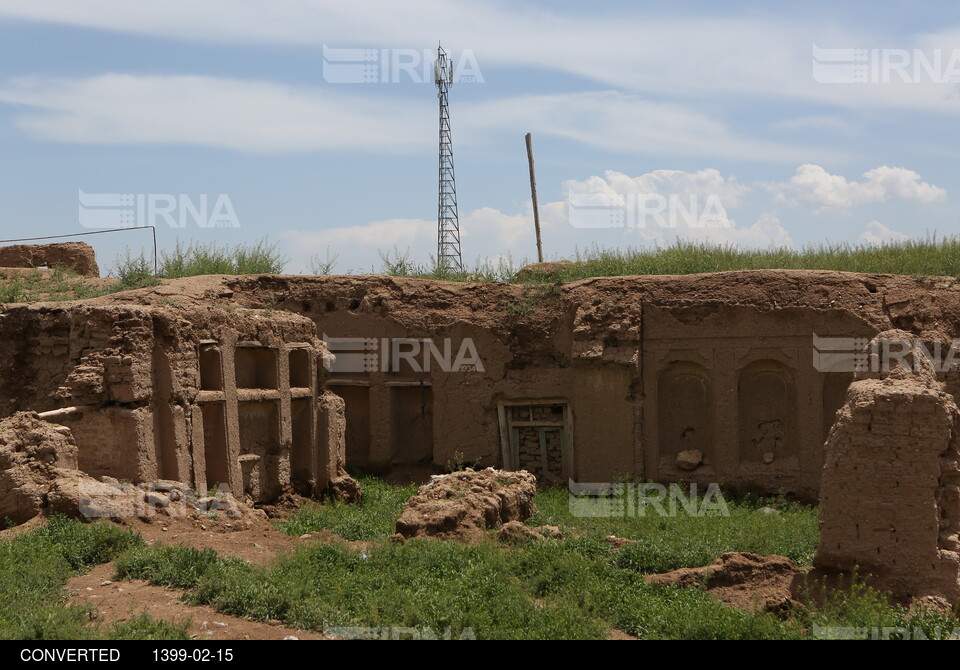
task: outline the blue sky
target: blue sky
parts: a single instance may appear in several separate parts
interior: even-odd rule
[[[960,6],[948,2],[650,3],[381,2],[341,3],[306,0],[1,0],[0,19],[0,237],[84,233],[78,214],[78,193],[174,195],[177,206],[227,196],[239,228],[171,227],[155,216],[161,248],[192,239],[232,244],[268,237],[290,258],[289,271],[310,271],[312,256],[337,255],[336,272],[380,267],[379,254],[396,248],[423,262],[435,251],[437,104],[434,85],[388,67],[392,58],[417,58],[440,42],[482,82],[458,82],[452,87],[451,106],[464,261],[510,256],[516,264],[535,255],[523,135],[533,132],[547,258],[569,257],[576,248],[667,244],[678,236],[752,246],[809,244],[824,241],[875,242],[958,232],[957,114],[960,110]],[[608,203],[645,203],[649,215],[666,202],[661,220],[635,216],[628,228],[586,227],[572,194],[595,196]],[[350,59],[324,49],[377,49],[376,83],[334,83],[333,67]],[[847,81],[840,56],[814,58],[814,49],[866,49],[873,68],[866,82]],[[104,268],[129,244],[137,252],[143,238],[133,234],[90,236]],[[706,203],[718,225],[705,227],[675,214],[674,207],[701,212]]]

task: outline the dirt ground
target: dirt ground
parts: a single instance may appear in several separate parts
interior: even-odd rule
[[[266,564],[279,554],[290,551],[305,541],[276,530],[269,520],[246,520],[235,522],[228,521],[207,523],[186,519],[174,519],[163,517],[149,523],[136,519],[129,521],[122,526],[140,533],[147,543],[161,542],[165,545],[175,546],[179,545],[201,549],[211,548],[223,555],[240,558],[253,564]]]
[[[112,581],[114,569],[112,562],[95,567],[87,574],[70,579],[65,586],[74,603],[92,606],[98,621],[108,624],[124,622],[146,613],[159,620],[180,622],[186,619],[190,620],[189,632],[199,640],[280,640],[292,638],[304,640],[324,639],[323,635],[315,632],[298,630],[268,623],[251,621],[222,614],[207,606],[192,606],[184,604],[180,598],[182,592],[157,586],[152,586],[141,580]]]
[[[182,591],[148,584],[142,580],[113,581],[114,567],[112,562],[94,567],[89,573],[70,579],[64,587],[74,603],[92,606],[97,621],[108,624],[121,623],[147,612],[156,619],[172,622],[190,619],[189,632],[199,640],[282,640],[292,637],[303,640],[329,639],[319,632],[298,630],[283,626],[279,621],[270,623],[251,621],[219,613],[207,606],[192,606],[181,602]],[[161,543],[165,545],[215,550],[221,555],[239,558],[250,563],[264,565],[280,555],[312,542],[340,542],[356,551],[367,550],[370,545],[364,542],[348,542],[330,531],[314,532],[295,538],[276,529],[271,521],[255,515],[245,515],[238,519],[199,520],[190,518],[155,517],[150,523],[140,519],[127,520],[116,525],[138,532],[148,544]],[[0,537],[7,540],[16,533],[44,523],[39,517],[29,523],[1,532]]]

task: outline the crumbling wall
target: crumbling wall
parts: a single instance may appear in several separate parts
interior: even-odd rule
[[[341,397],[349,460],[380,472],[417,462],[441,468],[456,462],[517,468],[522,440],[526,460],[535,470],[542,434],[550,473],[559,481],[609,482],[627,478],[667,483],[679,481],[816,496],[823,465],[823,445],[853,377],[851,370],[820,368],[813,338],[867,338],[897,325],[929,340],[960,336],[960,285],[950,279],[782,270],[661,277],[614,277],[530,286],[495,283],[464,283],[380,276],[208,276],[171,281],[157,287],[114,294],[86,303],[136,313],[143,305],[155,310],[175,302],[185,307],[153,322],[145,355],[117,350],[112,394],[119,405],[125,375],[138,373],[140,363],[162,383],[150,387],[150,399],[133,398],[132,406],[169,408],[151,414],[141,433],[174,437],[150,458],[157,468],[179,477],[220,466],[178,445],[217,437],[210,426],[239,425],[242,403],[253,417],[280,392],[279,417],[289,416],[291,431],[262,435],[231,457],[252,456],[233,476],[258,487],[262,479],[285,478],[284,450],[316,428],[297,383],[289,379],[290,392],[273,388],[255,371],[243,380],[229,377],[244,341],[278,349],[281,365],[295,369],[287,345],[308,337],[353,338],[365,344],[361,351],[332,347],[339,362],[356,358],[362,365],[349,371],[316,365],[322,384]],[[70,398],[99,393],[102,343],[63,347],[79,332],[67,315],[53,328],[36,328],[28,321],[8,329],[69,360],[63,365],[35,359],[30,346],[14,344],[28,361],[20,364],[0,352],[0,364],[23,370],[27,394],[56,409],[68,399],[41,397],[52,388],[68,388]],[[454,353],[469,339],[483,364],[427,370],[404,361],[394,369],[392,344],[402,340],[450,342]],[[523,425],[517,407],[550,407],[562,421]],[[311,335],[268,334],[286,312],[302,316],[289,322],[307,326]],[[17,395],[17,382],[0,379],[0,404]],[[948,391],[960,388],[960,372],[947,373]],[[225,317],[238,332],[235,338],[218,325]],[[228,433],[222,440],[230,449],[241,437]],[[261,354],[246,352],[239,355],[254,361]],[[217,371],[203,383],[203,369]],[[305,470],[291,459],[290,472]],[[59,371],[74,372],[66,384]]]
[[[827,440],[821,489],[820,518],[821,537],[814,565],[825,572],[858,570],[873,576],[875,584],[905,599],[937,596],[956,603],[960,597],[960,416],[953,397],[945,392],[928,360],[916,350],[903,360],[883,361],[850,386],[845,403]],[[879,334],[865,352],[876,351],[886,342],[917,343],[913,334],[895,330]]]
[[[81,275],[99,277],[99,269],[97,265],[93,248],[88,244],[81,242],[67,242],[62,243],[23,245],[13,245],[0,247],[0,267],[32,268],[39,267],[70,269]]]
[[[314,495],[343,474],[342,409],[323,392],[323,362],[329,355],[310,321],[285,312],[234,312],[202,306],[104,304],[21,305],[5,310],[0,319],[0,370],[8,372],[0,399],[7,414],[22,410],[40,411],[43,418],[69,426],[77,442],[79,468],[92,475],[141,482],[172,479],[201,489],[226,489],[259,502],[275,499],[287,486]]]
[[[276,306],[312,319],[320,336],[355,339],[362,350],[332,348],[339,357],[363,359],[364,365],[347,372],[332,369],[327,383],[345,401],[348,460],[382,473],[400,465],[426,462],[441,467],[458,461],[520,468],[520,441],[527,461],[537,460],[541,433],[554,481],[604,482],[625,478],[710,483],[775,492],[783,489],[815,497],[822,464],[822,444],[853,374],[818,370],[810,354],[814,337],[869,337],[891,324],[884,303],[886,292],[896,290],[918,299],[921,293],[901,287],[913,279],[814,272],[774,271],[674,277],[619,277],[532,286],[461,283],[376,276],[326,277],[273,276],[210,278],[193,292],[198,300],[221,294],[243,307]],[[454,351],[468,339],[474,344],[483,366],[451,369],[392,367],[391,344],[401,340],[430,341],[441,347],[449,340]],[[558,406],[564,418],[559,433],[543,425],[523,426],[513,419],[516,407]],[[698,460],[678,457],[700,452]]]

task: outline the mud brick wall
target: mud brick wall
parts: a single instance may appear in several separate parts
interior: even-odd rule
[[[781,272],[687,277],[600,278],[560,285],[469,284],[388,277],[247,277],[225,279],[233,299],[244,305],[263,305],[262,299],[315,321],[318,333],[333,338],[364,338],[374,342],[377,365],[371,370],[331,373],[328,386],[345,400],[348,463],[383,473],[399,465],[431,462],[440,467],[458,460],[506,468],[525,468],[552,482],[608,482],[626,478],[664,482],[688,481],[775,493],[786,489],[812,499],[818,495],[823,443],[854,374],[816,370],[812,354],[813,337],[871,337],[891,324],[882,310],[883,294],[874,282],[847,275]],[[457,347],[470,338],[483,362],[482,370],[393,370],[383,365],[396,338],[423,338]],[[562,405],[557,432],[547,432],[547,470],[553,477],[544,477],[538,427],[518,425],[515,407]],[[678,453],[698,448],[705,457],[693,470],[676,467]],[[841,308],[839,300],[854,301],[855,309]]]
[[[280,391],[280,416],[290,416],[292,441],[326,430],[313,425],[302,383],[289,380],[290,390],[262,387],[261,381],[222,379],[208,389],[198,380],[196,348],[210,347],[208,366],[233,371],[238,342],[276,349],[282,365],[301,370],[285,347],[321,337],[370,339],[380,362],[390,361],[390,341],[407,338],[452,344],[454,352],[469,339],[482,359],[482,367],[414,369],[410,366],[326,373],[318,364],[319,383],[342,398],[348,461],[386,473],[400,465],[466,462],[516,469],[510,408],[530,405],[563,407],[560,459],[548,457],[548,470],[561,469],[560,481],[611,482],[626,478],[670,483],[679,481],[775,493],[782,489],[813,500],[819,493],[825,441],[854,376],[851,370],[823,370],[814,342],[816,338],[868,338],[897,326],[930,341],[960,337],[960,285],[953,279],[809,271],[778,270],[675,276],[610,277],[536,286],[496,283],[465,283],[381,276],[208,276],[172,280],[159,287],[117,293],[67,308],[47,308],[49,320],[34,324],[9,307],[0,319],[0,331],[10,334],[0,351],[2,409],[46,409],[99,396],[124,412],[145,408],[154,431],[182,441],[177,426],[239,425],[240,415],[216,398],[236,396],[247,422],[257,426],[257,415],[275,423],[268,405]],[[258,486],[288,466],[274,459],[277,443],[286,443],[287,428],[248,440],[247,480]],[[127,324],[150,333],[127,339],[99,320],[84,331],[82,309],[90,304],[130,312]],[[678,466],[678,455],[696,449],[703,458],[693,469]],[[960,372],[944,373],[948,392],[960,392]],[[149,376],[150,397],[141,400],[139,376]],[[531,440],[524,454],[537,462]],[[179,459],[176,467],[187,473],[191,464]],[[185,309],[169,308],[172,298]],[[189,407],[194,418],[180,416]]]
[[[289,485],[304,493],[317,494],[343,472],[343,403],[323,390],[322,362],[328,354],[311,321],[285,312],[229,311],[205,307],[65,303],[57,306],[43,305],[13,306],[2,312],[0,327],[0,409],[6,414],[28,410],[43,412],[46,419],[68,426],[77,440],[79,469],[93,476],[107,476],[139,482],[168,478],[202,489],[223,486],[259,501],[273,500]]]
[[[957,406],[935,381],[914,378],[857,380],[850,387],[845,404],[826,444],[820,507],[821,538],[814,565],[825,571],[849,571],[858,566],[859,572],[874,575],[874,583],[905,599],[934,595],[956,602],[960,599],[960,485],[960,436]]]
[[[0,247],[0,267],[11,267],[24,268],[43,267],[69,269],[86,276],[99,277],[99,269],[95,259],[94,249],[90,245],[80,242],[60,243],[32,245],[13,245]]]

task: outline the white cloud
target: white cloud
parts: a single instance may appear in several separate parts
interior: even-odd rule
[[[697,227],[679,226],[675,228],[638,228],[633,231],[636,237],[634,244],[669,246],[680,240],[691,242],[701,242],[747,248],[793,247],[794,243],[790,234],[782,225],[780,220],[772,214],[764,213],[755,223],[748,227],[701,228]]]
[[[657,170],[635,177],[611,170],[605,171],[604,177],[594,176],[582,181],[569,180],[564,183],[564,190],[568,195],[568,201],[575,205],[571,199],[580,194],[613,196],[612,201],[623,202],[634,210],[626,213],[638,225],[644,218],[655,218],[673,226],[691,220],[717,227],[732,227],[735,222],[727,216],[727,208],[740,207],[742,196],[751,190],[738,182],[735,177],[724,178],[718,170],[710,168],[691,173],[678,170]],[[640,208],[649,212],[649,216],[644,216]]]
[[[881,245],[885,243],[906,241],[912,238],[909,235],[892,230],[878,221],[873,221],[867,224],[867,230],[862,233],[859,237],[859,242],[863,244],[874,245]]]
[[[435,139],[432,103],[394,100],[371,106],[370,100],[343,90],[304,90],[270,83],[198,76],[138,76],[122,74],[108,74],[81,80],[22,78],[0,87],[0,101],[31,108],[17,118],[18,126],[39,139],[81,143],[169,143],[202,145],[257,152],[288,152],[351,149],[390,152],[432,150]]]
[[[942,202],[946,197],[946,190],[921,181],[921,175],[906,168],[881,166],[865,172],[863,182],[849,181],[844,176],[831,174],[819,165],[805,164],[797,168],[796,173],[789,181],[764,185],[778,200],[793,204],[804,203],[813,205],[820,211],[848,209],[858,205],[887,202],[894,200],[903,200],[924,203]]]
[[[785,119],[775,123],[774,127],[781,130],[794,131],[812,130],[816,131],[823,130],[841,132],[849,134],[857,134],[863,130],[863,123],[855,123],[838,115],[812,115],[796,118]]]
[[[131,144],[188,144],[257,152],[292,152],[355,149],[369,151],[426,153],[435,150],[435,98],[407,99],[388,97],[389,88],[336,86],[296,87],[265,82],[190,75],[164,76],[111,73],[79,80],[33,77],[17,79],[0,86],[0,101],[27,108],[15,119],[20,128],[38,139],[80,143]],[[747,159],[796,162],[816,153],[821,159],[838,159],[835,153],[752,140],[734,135],[721,122],[678,105],[651,102],[615,92],[589,92],[548,96],[527,96],[465,105],[457,109],[456,126],[458,146],[485,143],[493,134],[534,127],[538,133],[565,138],[606,150],[635,153],[666,152],[673,154],[726,156],[732,153]]]
[[[492,1],[480,4],[463,0],[421,0],[415,7],[392,0],[368,0],[361,6],[317,0],[203,0],[84,0],[5,0],[0,6],[0,18],[47,22],[204,43],[265,44],[317,47],[321,45],[418,49],[434,45],[441,34],[450,46],[475,50],[480,68],[517,67],[557,70],[629,91],[696,98],[714,102],[721,96],[811,100],[858,110],[868,106],[895,107],[954,114],[960,105],[953,87],[935,83],[869,84],[818,84],[812,77],[812,47],[868,48],[886,45],[889,35],[869,31],[865,25],[842,27],[818,19],[651,15],[640,6],[613,12],[570,9],[520,8],[514,3]],[[901,37],[898,48],[956,47],[955,28],[946,27],[940,34]]]
[[[346,226],[313,231],[287,230],[280,233],[280,240],[289,259],[287,270],[293,272],[311,272],[314,258],[320,260],[337,259],[333,272],[350,273],[380,272],[381,268],[380,254],[389,256],[404,255],[413,250],[435,250],[436,240],[436,222],[419,219],[391,219],[352,226]],[[414,262],[426,263],[429,259],[428,253],[411,256]]]
[[[720,120],[691,106],[650,100],[634,95],[613,91],[602,91],[548,95],[526,96],[474,103],[457,110],[457,129],[467,128],[467,132],[493,128],[534,128],[538,134],[549,134],[615,152],[727,157],[734,155],[741,159],[791,163],[817,158],[821,160],[842,160],[846,156],[833,150],[808,146],[795,146],[753,139],[733,132]]]
[[[688,234],[687,239],[699,239],[720,244],[730,244],[735,246],[756,248],[775,247],[793,247],[794,243],[789,233],[782,225],[780,220],[772,214],[765,213],[752,225],[746,228],[720,229],[705,229],[699,238]]]

